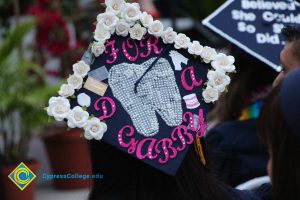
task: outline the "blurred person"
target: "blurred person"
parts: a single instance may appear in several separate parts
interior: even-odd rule
[[[287,42],[282,50],[280,54],[280,59],[282,67],[282,72],[278,75],[273,84],[274,87],[279,84],[286,75],[290,72],[299,67],[300,67],[300,28],[298,27],[289,26],[282,29],[282,33],[286,39],[288,41]]]
[[[266,166],[268,157],[266,151],[259,142],[256,127],[256,123],[262,103],[262,99],[267,95],[272,87],[272,83],[277,73],[259,61],[245,54],[237,53],[236,60],[237,73],[232,77],[232,81],[228,89],[228,93],[224,94],[208,116],[210,122],[216,125],[209,129],[206,137],[206,141],[208,148],[208,156],[211,161],[210,165],[216,174],[226,183],[232,186],[236,186],[248,180],[258,177],[263,176],[267,174],[265,166]]]
[[[160,17],[160,14],[155,5],[153,1],[154,0],[138,0],[137,2],[140,4],[141,8],[141,10],[146,12],[153,16],[154,19],[156,19]]]
[[[192,145],[189,149],[183,162],[177,173],[174,177],[166,174],[126,154],[103,142],[91,141],[91,147],[93,167],[93,174],[102,173],[105,178],[94,180],[94,184],[89,199],[92,200],[149,200],[160,200],[164,199],[181,200],[240,200],[257,200],[256,196],[247,191],[240,191],[232,189],[216,179],[209,170],[208,166],[203,164],[200,160],[199,156]],[[203,148],[204,152],[205,155],[205,148]]]
[[[267,147],[270,157],[268,164],[268,172],[271,178],[272,186],[273,200],[296,200],[300,199],[300,150],[300,80],[300,69],[297,69],[287,75],[280,85],[276,87],[266,99],[258,122],[259,133],[262,140]],[[268,192],[264,192],[266,197],[269,192],[269,199],[271,199],[270,190],[267,189],[269,185],[265,185],[263,190]]]

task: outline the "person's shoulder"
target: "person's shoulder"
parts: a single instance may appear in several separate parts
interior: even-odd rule
[[[225,131],[229,129],[248,129],[246,128],[254,129],[256,125],[257,120],[255,119],[251,119],[249,120],[237,121],[239,120],[229,121],[223,122],[219,124],[213,128],[212,127],[212,131],[214,129],[220,131],[220,132]]]
[[[271,200],[273,199],[272,194],[272,187],[270,183],[267,183],[262,185],[253,191],[244,190],[240,190],[236,189],[234,191],[239,198],[241,200]]]
[[[237,190],[236,188],[235,192],[238,198],[237,200],[264,200],[261,197],[250,191],[246,190]]]
[[[268,184],[264,184],[259,187],[259,188],[254,191],[255,195],[259,196],[262,200],[272,200],[272,187],[270,183],[266,183]]]
[[[206,136],[206,141],[217,140],[219,140],[218,139],[224,143],[227,141],[231,143],[241,137],[244,137],[244,135],[255,134],[256,134],[256,129],[255,124],[256,126],[256,121],[257,120],[253,119],[252,120],[238,121],[229,121],[221,123],[214,127],[209,130]]]

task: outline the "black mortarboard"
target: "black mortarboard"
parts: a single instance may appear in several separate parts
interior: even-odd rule
[[[67,120],[69,128],[79,127],[85,130],[84,136],[88,139],[101,139],[105,142],[170,175],[174,175],[181,164],[189,147],[193,143],[196,136],[202,137],[206,129],[204,120],[211,102],[215,102],[231,81],[227,74],[234,71],[234,57],[221,54],[217,54],[215,50],[209,47],[202,47],[198,41],[191,42],[187,36],[175,33],[172,28],[164,29],[162,24],[146,13],[141,13],[138,5],[127,3],[121,0],[108,1],[106,12],[98,15],[94,39],[81,61],[73,65],[74,74],[68,78],[68,83],[63,85],[59,92],[60,97],[52,97],[49,102],[48,114],[58,120]],[[209,72],[209,62],[213,68]]]

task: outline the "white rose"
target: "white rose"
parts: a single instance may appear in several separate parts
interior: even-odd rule
[[[140,6],[139,3],[131,3],[132,5],[136,7],[136,8],[140,10]]]
[[[75,91],[74,87],[72,85],[68,84],[63,84],[62,86],[61,84],[60,90],[58,92],[59,95],[63,97],[69,97],[73,95]]]
[[[72,86],[73,86],[74,89],[80,89],[82,86],[83,81],[82,77],[81,77],[77,75],[74,74],[72,75],[67,79],[67,83]]]
[[[120,19],[122,20],[119,20],[116,26],[116,34],[120,36],[126,37],[127,36],[129,32],[130,26],[124,19]]]
[[[141,12],[138,6],[135,4],[126,3],[122,11],[121,10],[121,15],[123,19],[125,19],[128,23],[132,24],[136,22],[136,21],[140,19]]]
[[[209,81],[208,80],[208,85],[218,90],[219,92],[223,92],[225,89],[228,84],[229,86],[230,81],[230,77],[226,75],[223,71],[209,71],[207,76]]]
[[[162,36],[163,42],[166,44],[170,44],[174,43],[175,39],[177,35],[177,34],[174,30],[173,32],[173,28],[169,27],[163,32]]]
[[[109,32],[113,33],[116,25],[119,19],[118,18],[114,13],[110,12],[104,12],[106,13],[102,13],[97,16],[97,21],[98,23],[102,23],[105,29],[111,31]]]
[[[207,86],[207,88],[203,91],[202,95],[204,99],[205,102],[208,103],[214,102],[218,100],[219,96],[219,91],[216,89],[209,86]]]
[[[112,12],[116,15],[118,15],[121,11],[124,5],[125,5],[125,1],[123,0],[105,0],[105,5],[107,6],[106,11],[107,12]]]
[[[136,24],[129,30],[130,36],[132,39],[141,40],[146,33],[146,29],[139,24]]]
[[[97,57],[98,57],[104,52],[105,48],[104,42],[103,41],[101,42],[93,42],[92,47],[91,45],[91,50],[93,54]]]
[[[62,121],[65,117],[66,119],[70,111],[70,104],[68,100],[64,97],[51,97],[49,100],[49,105],[47,109],[47,113],[49,116],[53,116],[57,121]]]
[[[140,20],[144,27],[149,27],[150,25],[153,21],[153,17],[149,14],[147,12],[143,12],[140,16]]]
[[[151,34],[157,37],[160,37],[163,33],[163,28],[164,30],[163,24],[158,20],[154,20],[156,21],[152,22],[148,28],[149,35],[150,34]]]
[[[190,43],[188,47],[188,52],[191,54],[195,55],[200,56],[203,49],[203,47],[204,46],[200,45],[199,41],[193,41],[193,43]]]
[[[175,45],[174,45],[176,49],[182,49],[180,48],[184,49],[188,48],[188,46],[190,42],[190,38],[185,35],[186,34],[179,33],[175,38]]]
[[[101,122],[100,121],[99,119],[94,117],[94,118],[91,119],[87,121],[87,123],[84,128],[85,132],[84,134],[85,138],[89,140],[93,139],[100,140],[102,139],[104,133],[106,132],[107,128],[106,124]]]
[[[104,133],[107,131],[107,124],[102,122],[101,123]]]
[[[225,72],[233,72],[235,70],[235,66],[232,64],[236,61],[235,60],[233,56],[226,56],[225,54],[221,53],[219,53],[212,62],[211,64],[213,68],[217,70],[221,70]]]
[[[88,120],[89,116],[89,114],[88,112],[83,110],[81,107],[77,106],[70,111],[68,117],[67,116],[68,121],[67,123],[69,128],[74,128],[78,127],[79,128],[83,128],[86,124]]]
[[[201,54],[201,56],[204,62],[207,63],[208,63],[215,59],[215,58],[217,54],[216,50],[210,47],[206,46],[205,46],[202,51]]]
[[[102,23],[97,23],[96,28],[94,34],[94,38],[96,41],[103,42],[111,37],[111,35],[110,31],[106,29],[105,25]]]
[[[83,78],[84,77],[85,77],[90,70],[90,66],[85,63],[84,61],[79,61],[79,62],[73,65],[73,68],[74,74],[79,76]]]

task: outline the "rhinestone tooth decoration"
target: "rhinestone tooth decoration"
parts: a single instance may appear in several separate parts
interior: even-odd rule
[[[177,86],[174,73],[170,64],[166,59],[160,58],[155,64],[152,69],[148,71],[138,84],[137,89],[137,94],[134,93],[135,84],[155,60],[155,58],[153,58],[140,65],[123,63],[112,67],[109,73],[109,84],[115,97],[119,100],[126,111],[130,116],[133,123],[138,132],[143,135],[148,137],[157,134],[159,130],[158,120],[156,116],[156,112],[160,115],[167,125],[172,126],[179,126],[182,122],[182,114],[183,114],[181,101],[178,101],[179,97],[181,98],[178,86]]]

